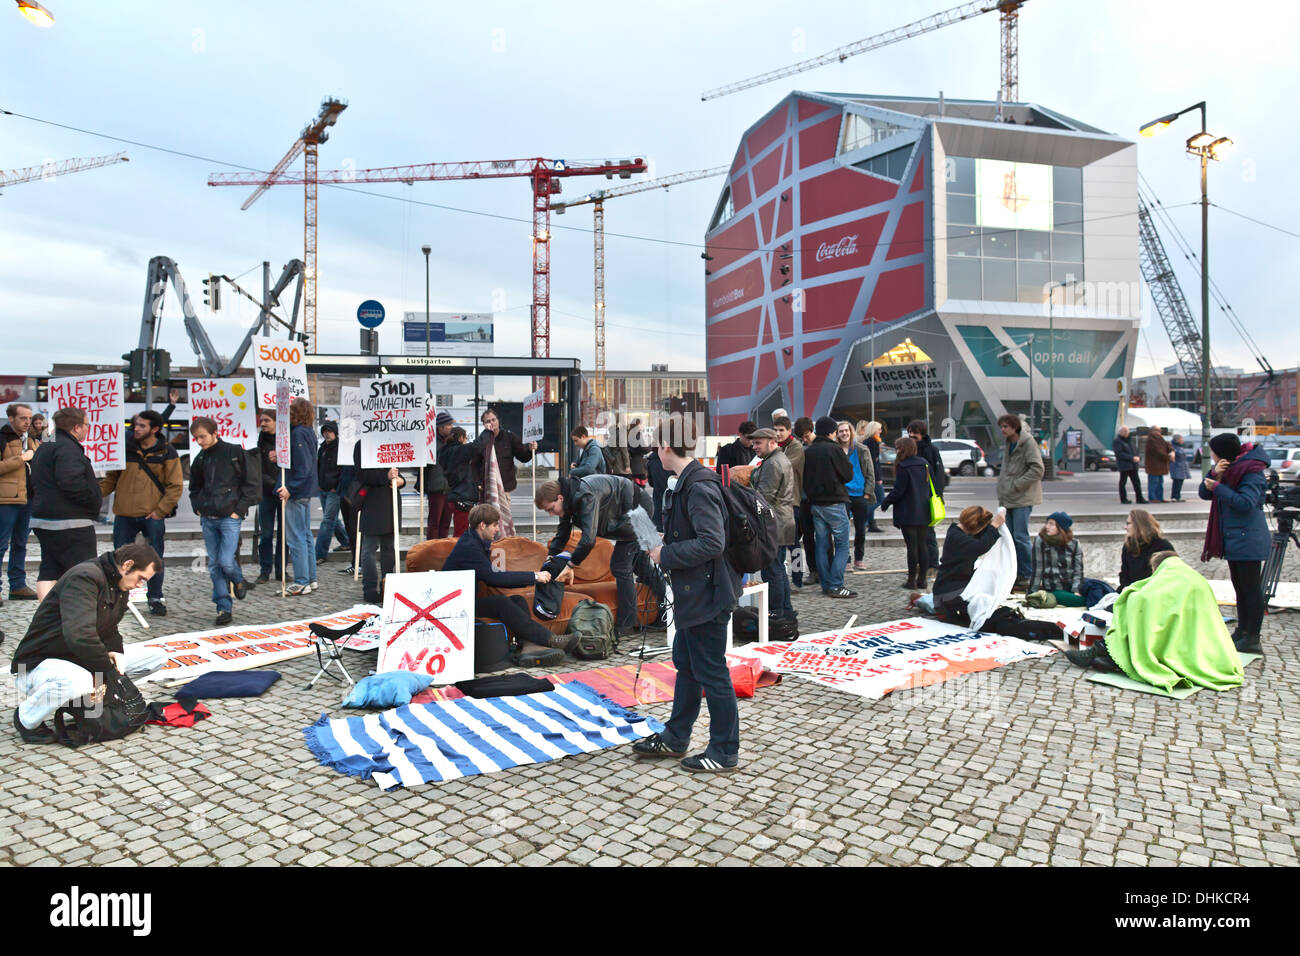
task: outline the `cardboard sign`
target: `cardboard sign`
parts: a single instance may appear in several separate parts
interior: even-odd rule
[[[523,418],[522,441],[526,443],[534,441],[542,441],[544,434],[544,426],[543,422],[545,389],[529,394],[523,402]]]
[[[254,375],[257,391],[257,407],[262,408],[276,407],[276,383],[283,381],[288,383],[293,397],[309,397],[309,392],[305,362],[305,348],[301,342],[267,336],[253,337]]]
[[[290,408],[292,400],[289,384],[283,380],[277,383],[275,394],[275,405],[277,417],[276,426],[276,447],[277,465],[282,469],[290,468],[291,458],[291,441]]]
[[[432,397],[428,396],[430,400],[425,415],[425,448],[427,462],[437,464],[437,440],[438,439],[436,422],[437,412],[432,402]]]
[[[342,386],[341,391],[341,408],[339,422],[339,437],[337,453],[337,465],[351,467],[354,459],[354,449],[358,439],[360,424],[361,411],[359,387]]]
[[[423,390],[423,380],[409,377],[385,377],[361,380],[361,411],[360,426],[361,464],[363,468],[423,466],[428,463],[426,416],[431,405],[430,398]]]
[[[386,575],[380,647],[376,671],[404,670],[433,676],[433,684],[449,684],[474,677],[474,603],[476,582],[473,570],[447,572],[397,573]]]
[[[246,378],[234,379],[189,379],[189,400],[191,421],[194,417],[203,416],[212,418],[217,424],[219,437],[247,449],[256,448],[258,439],[253,380]]]
[[[51,409],[80,408],[86,412],[88,423],[88,431],[82,447],[97,473],[125,469],[125,422],[123,376],[120,372],[50,379],[48,385],[48,404]],[[54,426],[51,418],[49,426]]]

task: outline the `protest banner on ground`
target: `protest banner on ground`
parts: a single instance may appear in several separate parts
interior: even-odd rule
[[[474,604],[476,581],[473,571],[398,573],[386,575],[380,647],[376,671],[404,670],[433,676],[435,684],[447,684],[474,678]]]
[[[186,632],[141,642],[132,646],[158,649],[169,655],[166,664],[156,673],[137,679],[136,683],[179,680],[186,681],[210,671],[231,671],[254,668],[311,654],[315,643],[308,629],[309,623],[318,622],[332,628],[341,628],[374,615],[377,610],[373,605],[358,605],[333,614],[263,626],[243,625],[197,632]]]
[[[339,423],[339,438],[337,452],[337,465],[349,467],[353,464],[354,449],[358,439],[360,418],[360,387],[342,386],[341,391],[341,407]]]
[[[863,627],[805,635],[790,643],[753,644],[732,650],[735,654],[760,659],[770,671],[792,674],[875,700],[894,690],[921,687],[945,681],[954,676],[993,669],[1021,660],[1054,654],[1052,647],[998,635],[980,633],[927,618],[911,618]]]
[[[523,403],[523,414],[522,441],[526,443],[534,441],[541,441],[544,436],[544,407],[545,389],[533,392],[526,397]]]
[[[233,379],[189,379],[189,410],[191,418],[205,416],[213,419],[218,424],[218,437],[247,449],[256,448],[258,439],[253,380],[245,378]]]
[[[288,381],[292,397],[310,397],[305,362],[305,348],[301,342],[267,336],[253,337],[254,375],[257,391],[257,404],[259,408],[276,408],[276,382]]]
[[[119,372],[49,379],[48,387],[48,405],[52,411],[67,408],[80,408],[87,414],[88,430],[82,445],[93,466],[96,473],[125,469],[125,423],[123,375]]]
[[[359,439],[361,446],[361,467],[366,468],[423,466],[428,463],[426,435],[426,416],[430,403],[421,381],[415,378],[395,376],[363,380],[361,384],[361,411]]]

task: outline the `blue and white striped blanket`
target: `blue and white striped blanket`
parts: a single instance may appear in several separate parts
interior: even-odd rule
[[[330,719],[325,715],[304,730],[308,748],[323,764],[347,775],[373,779],[383,790],[486,773],[616,746],[663,730],[660,721],[614,704],[583,683],[571,682],[542,694],[482,699],[462,698],[449,701],[410,705],[366,716]]]

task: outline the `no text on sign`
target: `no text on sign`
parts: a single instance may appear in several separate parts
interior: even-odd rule
[[[360,324],[364,327],[370,329],[376,328],[383,322],[385,315],[384,307],[377,300],[366,300],[359,305],[357,312],[357,317]]]

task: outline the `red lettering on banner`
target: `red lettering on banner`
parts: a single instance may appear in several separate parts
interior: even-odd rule
[[[168,642],[163,642],[161,646],[169,653],[188,650],[195,650],[199,648],[199,644],[189,641],[170,641]]]
[[[248,656],[246,651],[235,648],[219,648],[211,652],[216,656],[228,660],[245,657]]]

